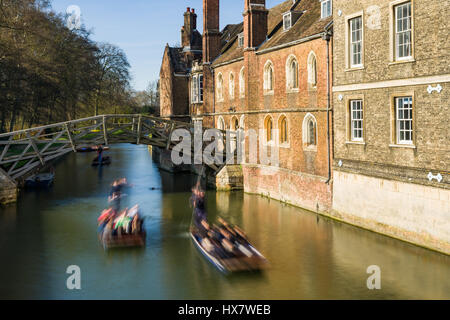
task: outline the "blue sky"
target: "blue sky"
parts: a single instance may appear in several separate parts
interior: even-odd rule
[[[183,14],[187,7],[195,8],[198,15],[198,29],[202,33],[202,0],[52,0],[52,6],[55,11],[65,13],[67,8],[71,5],[76,5],[80,7],[82,16],[82,22],[88,29],[93,31],[92,37],[95,41],[112,43],[122,48],[126,53],[131,65],[132,81],[133,88],[137,90],[144,90],[149,82],[158,79],[164,46],[168,43],[172,45],[180,43],[180,30],[183,23]],[[226,24],[241,22],[244,4],[244,0],[222,0],[220,4],[220,24],[222,29]],[[271,7],[283,1],[281,0],[267,0],[267,7]]]

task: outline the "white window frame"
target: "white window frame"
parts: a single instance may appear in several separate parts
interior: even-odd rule
[[[283,14],[283,30],[285,31],[289,30],[292,26],[292,13],[290,12]]]
[[[219,101],[223,101],[223,77],[222,73],[219,73],[217,76],[217,89],[216,87],[217,95],[217,100]]]
[[[244,33],[240,33],[239,35],[238,33],[238,48],[240,48],[244,46]]]
[[[332,10],[333,12],[332,5],[332,0],[322,0],[321,3],[321,18],[323,19],[328,17],[332,15]]]
[[[413,124],[414,126],[413,105],[414,100],[412,96],[402,96],[394,98],[395,108],[395,116],[396,138],[396,143],[400,145],[414,145],[414,131]],[[409,139],[405,139],[406,133],[409,133]],[[409,128],[407,130],[406,126],[407,122],[409,124]],[[405,118],[405,111],[409,113]],[[401,137],[401,133],[403,133],[403,140]],[[403,123],[403,128],[401,127]]]
[[[308,57],[308,64],[307,68],[308,72],[308,83],[311,87],[316,88],[317,86],[318,78],[317,80],[318,75],[317,64],[317,59],[315,53],[311,51]]]
[[[394,40],[394,52],[395,60],[399,61],[406,60],[410,60],[412,57],[413,47],[412,49],[413,44],[413,40],[412,35],[413,37],[412,14],[412,9],[413,9],[411,0],[403,3],[398,4],[393,7],[394,13],[394,33],[395,31]],[[409,16],[400,18],[403,20],[407,19],[407,27],[405,30],[399,31],[398,26],[399,26],[398,21],[399,17],[398,16],[398,9],[404,7],[409,5]],[[405,44],[409,44],[409,55],[399,56],[399,50],[400,46],[399,39],[400,35],[409,34],[409,43],[403,43],[402,46],[405,47]]]
[[[274,91],[274,68],[273,64],[270,60],[268,61],[267,61],[264,67],[264,71],[263,73],[264,77],[263,81],[264,91],[265,94],[272,94]],[[271,77],[268,76],[271,75]],[[271,72],[268,71],[270,70]]]
[[[350,123],[351,137],[351,141],[360,142],[364,142],[364,108],[362,99],[351,99],[350,102]],[[356,136],[355,132],[360,132],[360,137]]]
[[[363,21],[363,16],[361,15],[348,19],[349,37],[349,56],[350,60],[349,63],[351,68],[358,68],[363,66],[363,55],[364,49],[363,51],[364,44]],[[360,46],[360,52],[359,50],[360,59],[359,63],[354,64],[354,57],[355,53],[354,49],[354,45],[356,45],[359,44]],[[360,29],[358,29],[354,30],[353,27],[353,23],[351,23],[357,19],[361,20],[360,21]],[[354,32],[359,32],[360,36],[360,40],[354,40]]]
[[[232,71],[229,75],[229,95],[230,99],[234,99],[235,95],[235,79],[234,74]]]
[[[202,103],[203,101],[203,75],[201,74],[197,74],[199,75],[195,75],[192,77],[191,88],[191,103]]]
[[[298,91],[299,87],[299,64],[297,59],[294,55],[290,55],[287,60],[286,63],[286,87],[288,91]],[[295,72],[292,67],[294,62],[296,66]]]
[[[239,89],[240,97],[243,98],[245,97],[245,76],[244,71],[245,73],[245,69],[246,68],[242,67],[239,74]]]

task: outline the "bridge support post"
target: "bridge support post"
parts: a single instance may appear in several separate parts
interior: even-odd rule
[[[136,144],[138,145],[140,144],[140,140],[142,132],[142,117],[140,114],[138,120],[137,135],[137,139]],[[134,122],[134,117],[133,119],[133,124]],[[134,123],[133,126],[134,128]]]
[[[107,127],[106,121],[106,117],[104,115],[103,118],[103,131],[104,135],[105,145],[108,145]]]

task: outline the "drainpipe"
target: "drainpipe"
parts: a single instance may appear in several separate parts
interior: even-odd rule
[[[325,183],[328,184],[331,180],[331,143],[330,138],[331,140],[330,127],[330,115],[331,107],[330,84],[330,43],[331,35],[329,31],[326,26],[325,30],[325,34],[323,38],[325,41],[326,39],[327,47],[327,143],[328,165],[328,178]]]

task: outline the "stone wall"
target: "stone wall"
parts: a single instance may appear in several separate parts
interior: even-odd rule
[[[6,176],[6,174],[0,168],[0,204],[6,204],[16,202],[18,194],[18,189],[16,183]]]
[[[450,190],[443,189],[409,183],[376,178],[335,170],[333,188],[333,211],[332,216],[368,229],[450,254]]]

